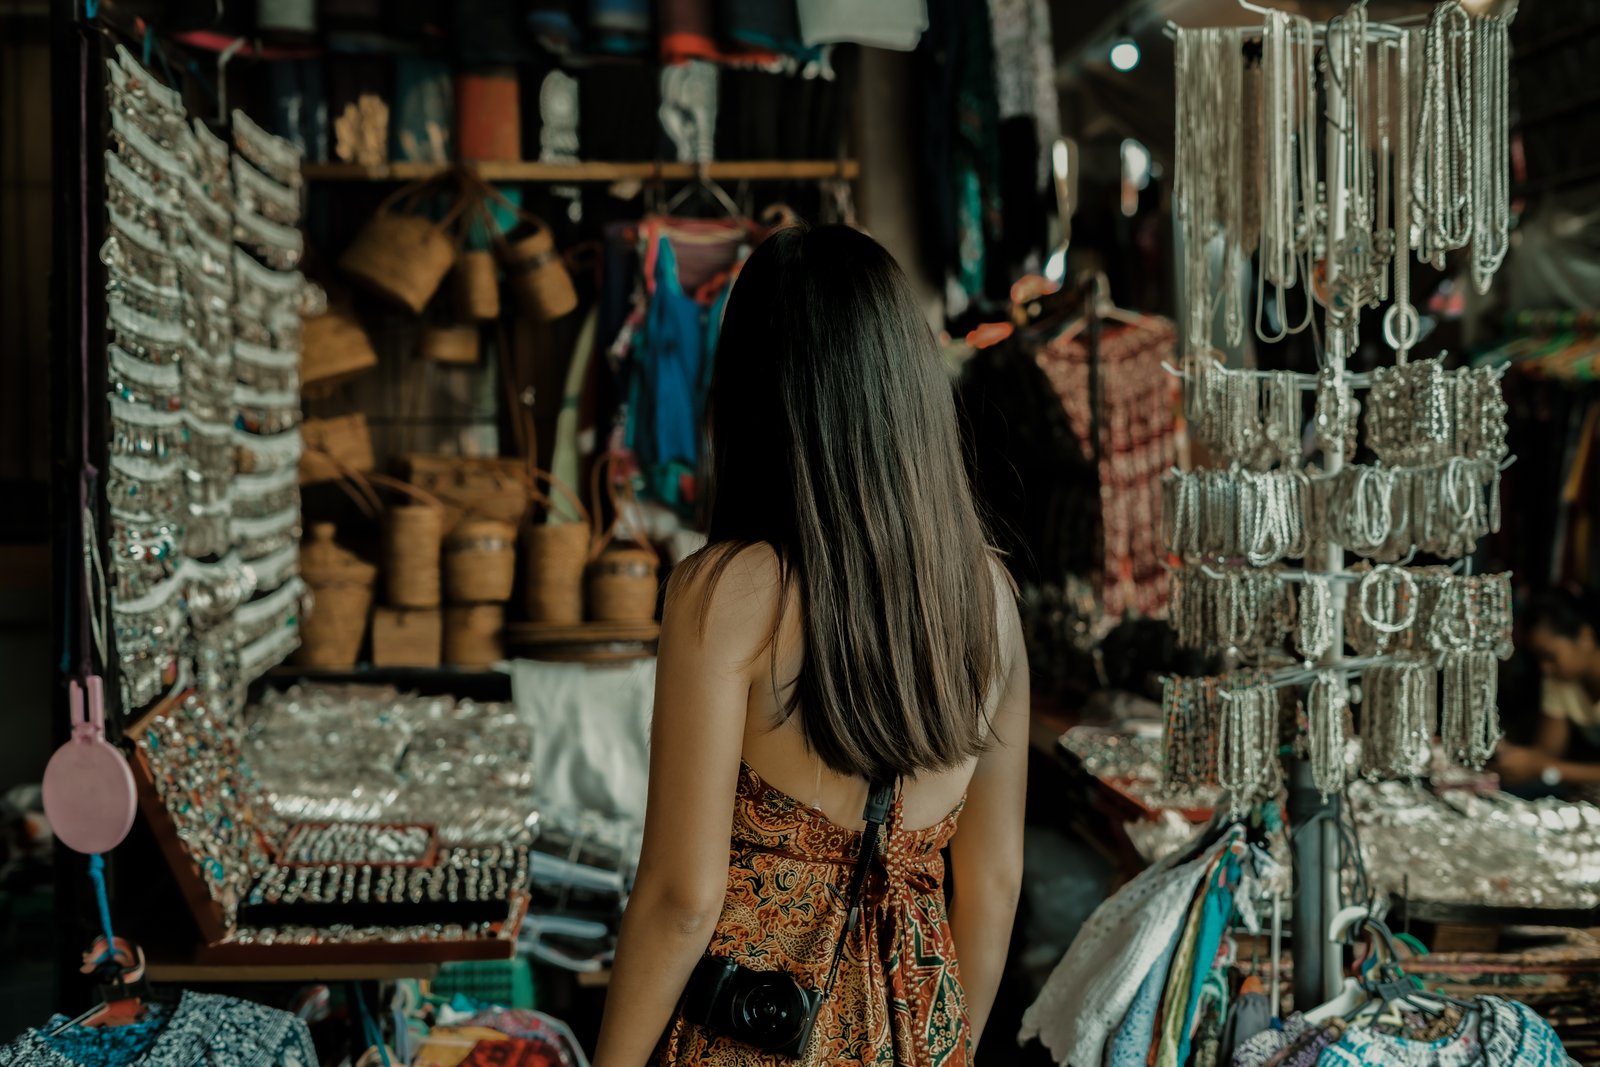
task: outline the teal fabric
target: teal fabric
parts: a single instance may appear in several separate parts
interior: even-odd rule
[[[1231,855],[1226,858],[1211,882],[1203,908],[1194,968],[1191,978],[1177,1060],[1179,1065],[1188,1063],[1195,1015],[1199,1004],[1201,989],[1210,974],[1233,912],[1233,886],[1238,883],[1239,861]]]

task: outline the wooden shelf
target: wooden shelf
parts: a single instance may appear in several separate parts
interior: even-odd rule
[[[345,981],[381,981],[409,978],[432,979],[441,968],[438,962],[378,964],[237,964],[225,965],[178,961],[147,961],[146,974],[152,982],[185,985],[284,982],[301,983]]]
[[[307,180],[329,182],[407,182],[430,178],[456,167],[465,167],[487,182],[606,183],[634,180],[689,181],[700,173],[696,164],[672,162],[584,162],[568,164],[517,161],[438,164],[407,162],[372,165],[337,163],[312,163],[304,165],[303,174]],[[857,160],[842,160],[768,160],[712,162],[705,167],[705,176],[718,181],[759,181],[857,179],[861,169]]]

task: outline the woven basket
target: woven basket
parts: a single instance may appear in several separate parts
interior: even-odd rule
[[[336,480],[347,471],[370,472],[376,464],[369,428],[364,414],[357,412],[328,418],[306,418],[301,427],[304,446],[299,466],[298,479],[301,485]]]
[[[447,515],[442,508],[423,504],[415,504],[391,509],[386,513],[383,532],[382,562],[388,603],[393,606],[411,608],[437,608],[441,600],[441,579],[440,554]]]
[[[501,308],[498,269],[493,253],[486,250],[462,249],[457,256],[451,277],[451,295],[456,316],[463,321],[489,321],[499,318]]]
[[[300,554],[301,575],[312,594],[311,608],[300,621],[301,645],[296,656],[297,662],[307,667],[345,669],[355,666],[364,639],[378,568],[339,546],[335,541],[336,527],[329,522],[313,525],[311,540],[302,547]]]
[[[360,285],[380,297],[419,315],[438,289],[455,260],[456,244],[449,229],[469,202],[460,198],[443,219],[437,222],[415,212],[424,196],[440,187],[436,180],[402,187],[384,201],[352,241],[338,262],[341,269]]]
[[[545,623],[574,623],[582,621],[584,613],[584,592],[583,585],[590,535],[587,523],[534,523],[525,527],[523,533],[527,571],[525,606],[528,620]]]
[[[610,526],[596,535],[589,549],[588,588],[590,618],[596,621],[615,622],[642,622],[654,619],[659,587],[659,555],[642,534],[635,533],[630,545],[616,540],[626,516],[637,511],[637,502],[626,479],[620,482],[615,476],[616,456],[609,453],[595,461],[591,476],[591,505],[595,516],[603,514],[602,494],[610,499],[613,518]]]
[[[605,551],[588,566],[589,617],[594,621],[615,622],[643,622],[654,619],[659,588],[658,571],[659,560],[655,554],[638,548],[612,546]]]
[[[444,592],[451,604],[502,603],[510,599],[515,579],[517,528],[511,524],[488,518],[468,517],[458,523],[445,542],[443,560]]]
[[[549,227],[533,216],[525,216],[525,222],[499,243],[499,255],[507,273],[508,283],[517,296],[523,313],[535,321],[550,321],[571,313],[577,306],[577,295],[570,275],[556,247]]]
[[[480,360],[480,335],[477,325],[430,325],[423,330],[419,346],[420,355],[432,362],[457,365],[476,365]]]
[[[321,394],[378,365],[378,356],[364,327],[353,309],[345,304],[331,304],[324,314],[302,320],[301,386],[303,391],[311,395]]]
[[[371,659],[374,667],[436,667],[441,663],[443,622],[441,610],[433,609],[409,609],[394,607],[378,607],[373,614]]]
[[[497,604],[449,605],[443,612],[443,658],[445,663],[457,666],[479,667],[492,665],[504,658],[505,611],[503,605]]]
[[[466,513],[520,525],[528,511],[530,492],[528,469],[524,460],[508,458],[447,456],[424,454],[410,454],[404,460],[408,481],[442,501],[449,510],[447,531]]]
[[[553,501],[538,486],[545,484],[568,501],[581,518],[578,522],[545,521],[527,524],[523,529],[525,553],[525,608],[528,619],[534,623],[568,624],[582,622],[584,603],[584,574],[588,559],[592,529],[588,510],[579,496],[559,478],[546,471],[535,471],[531,476],[534,486],[530,495],[550,513]]]

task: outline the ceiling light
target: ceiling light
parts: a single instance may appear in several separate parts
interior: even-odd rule
[[[1112,67],[1121,72],[1130,72],[1138,66],[1141,56],[1139,47],[1133,40],[1125,38],[1115,42],[1110,51],[1110,60]]]

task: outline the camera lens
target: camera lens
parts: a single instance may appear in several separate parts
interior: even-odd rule
[[[792,981],[781,978],[756,978],[734,998],[734,1016],[750,1034],[764,1042],[779,1044],[795,1036],[806,1016],[807,1006],[804,996]]]

